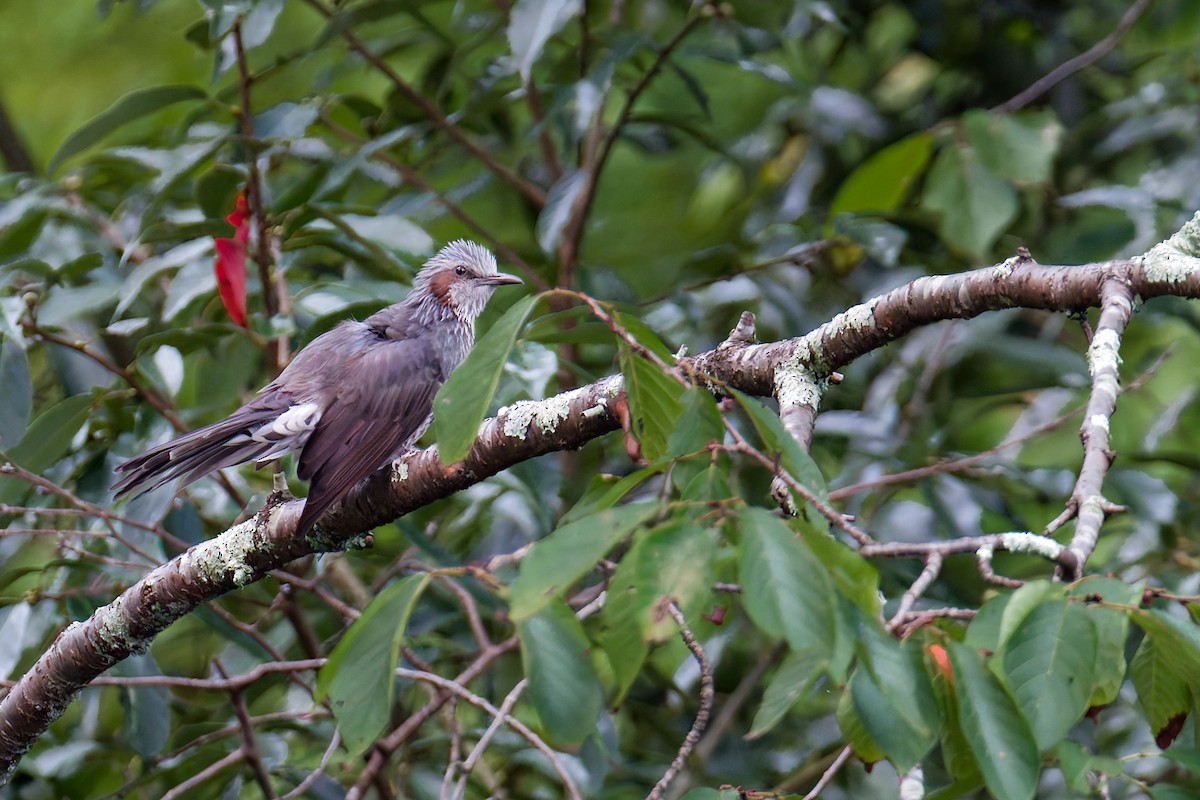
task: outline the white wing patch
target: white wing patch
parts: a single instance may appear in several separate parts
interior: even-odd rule
[[[251,441],[272,445],[271,449],[256,458],[255,463],[260,466],[268,462],[300,449],[305,443],[315,428],[321,416],[320,406],[316,403],[311,402],[291,406],[272,421],[247,434],[243,434],[229,440],[228,445]]]

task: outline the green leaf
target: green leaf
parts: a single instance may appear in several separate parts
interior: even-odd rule
[[[1017,702],[1031,726],[1039,751],[1045,751],[1062,739],[1087,709],[1092,690],[1094,667],[1097,655],[1097,636],[1095,627],[1085,608],[1076,603],[1060,600],[1041,604],[1029,614],[1007,643],[1002,658],[1002,666]]]
[[[681,412],[668,436],[667,444],[668,454],[672,457],[678,457],[704,449],[709,443],[722,441],[724,434],[724,426],[715,399],[711,393],[699,386],[692,386],[685,390]]]
[[[1019,208],[1017,196],[1013,187],[995,175],[982,165],[974,150],[966,147],[948,146],[939,151],[925,183],[922,207],[939,215],[939,229],[941,237],[946,243],[976,259],[985,260],[996,239],[1016,217]]]
[[[528,694],[549,739],[560,746],[575,746],[593,734],[603,703],[602,689],[589,655],[591,644],[571,609],[564,602],[555,600],[535,616],[525,619],[517,624],[517,634],[520,641],[524,673],[529,682]]]
[[[510,588],[510,617],[518,622],[532,617],[594,567],[598,561],[635,528],[655,513],[659,505],[647,502],[628,505],[598,513],[563,525],[535,544],[522,560],[519,575]]]
[[[1130,625],[1129,614],[1123,609],[1106,607],[1105,603],[1132,607],[1138,605],[1143,594],[1144,584],[1140,581],[1128,584],[1118,579],[1095,576],[1076,582],[1069,589],[1069,596],[1096,598],[1102,601],[1084,606],[1095,627],[1097,634],[1097,657],[1094,665],[1092,693],[1088,701],[1089,708],[1109,705],[1115,700],[1124,682],[1127,666],[1124,650]]]
[[[836,711],[836,719],[843,736],[857,757],[866,764],[873,764],[883,760],[888,756],[875,740],[869,734],[855,707],[851,691],[848,686],[841,694]]]
[[[633,434],[640,444],[645,458],[652,462],[669,454],[668,439],[683,412],[683,399],[684,387],[649,360],[637,354],[629,347],[621,346],[619,360],[629,403]]]
[[[603,614],[605,632],[602,641],[616,676],[618,696],[623,694],[633,682],[648,651],[647,645],[678,636],[678,627],[673,619],[663,612],[661,603],[666,598],[674,599],[686,619],[698,619],[705,600],[711,596],[714,574],[715,544],[709,531],[691,519],[672,519],[655,528],[639,533],[629,551],[621,560],[608,588],[608,597]]]
[[[889,213],[898,209],[905,201],[913,184],[923,173],[932,153],[933,139],[928,132],[918,132],[885,147],[855,168],[840,186],[829,211],[830,225],[838,215],[846,213],[873,212]]]
[[[1004,605],[999,627],[998,638],[995,647],[987,648],[999,652],[1005,650],[1011,636],[1022,626],[1027,618],[1044,603],[1059,600],[1066,596],[1066,589],[1060,584],[1056,584],[1046,580],[1030,581],[1013,592]]]
[[[1024,111],[1013,114],[994,113],[980,109],[972,109],[963,114],[963,122],[966,139],[975,150],[983,166],[1001,177],[1020,182],[1041,183],[1051,180],[1054,159],[1057,154],[1063,130],[1052,110]]]
[[[24,347],[12,338],[0,336],[0,449],[9,448],[19,442],[25,433],[32,407],[32,389],[28,361]]]
[[[555,254],[560,243],[562,232],[570,220],[580,193],[586,189],[589,182],[586,173],[582,170],[574,170],[565,174],[552,186],[547,194],[546,204],[539,214],[536,223],[536,235],[538,243],[543,252],[551,256]]]
[[[182,102],[206,99],[207,93],[198,87],[186,85],[168,85],[137,90],[123,96],[107,109],[86,123],[68,137],[51,160],[47,173],[52,174],[65,160],[89,147],[126,124],[171,105]]]
[[[538,60],[547,41],[582,9],[582,0],[517,0],[509,12],[509,24],[507,30],[508,42],[523,81],[528,82],[534,63]]]
[[[1174,653],[1171,636],[1157,637],[1148,634],[1140,644],[1129,666],[1129,674],[1152,732],[1156,735],[1162,731],[1178,716],[1189,713],[1192,709],[1192,694],[1185,670],[1187,666],[1179,662]]]
[[[610,475],[599,475],[592,481],[584,495],[559,521],[560,527],[612,507],[633,490],[650,478],[666,470],[668,463],[663,462],[636,470],[615,480]]]
[[[986,786],[1000,800],[1023,800],[1034,796],[1040,771],[1040,762],[1032,731],[1013,698],[986,665],[978,652],[962,644],[951,642],[947,647],[954,671],[959,707],[959,722],[983,774]]]
[[[452,464],[463,459],[476,439],[480,425],[488,411],[505,365],[521,328],[537,300],[538,296],[527,296],[516,303],[500,318],[475,346],[435,396],[433,428],[438,444],[440,458],[444,464]]]
[[[818,467],[811,457],[785,429],[777,414],[771,412],[757,399],[736,390],[731,390],[733,397],[749,418],[770,457],[779,454],[783,468],[819,498],[824,498],[826,494],[825,481]]]
[[[860,627],[860,666],[851,677],[848,689],[851,693],[855,709],[866,730],[900,772],[906,772],[923,759],[937,741],[941,722],[931,682],[925,669],[922,651],[914,642],[900,644],[873,622],[865,623]]]
[[[827,660],[826,655],[815,651],[801,653],[791,652],[787,654],[764,689],[762,700],[746,739],[753,740],[769,732],[779,723],[802,696],[806,694],[825,669]]]
[[[743,539],[739,578],[743,588],[742,600],[752,620],[769,635],[785,639],[794,650],[829,654],[836,649],[841,623],[832,582],[825,567],[802,540],[779,519],[764,509],[749,507],[740,516]]]
[[[429,581],[428,572],[411,575],[388,587],[371,602],[334,649],[318,676],[316,699],[330,699],[347,749],[353,757],[364,752],[383,732],[390,718],[396,690],[395,673],[406,628],[416,602]]]
[[[75,435],[91,416],[92,398],[90,394],[77,394],[60,401],[42,413],[35,419],[16,446],[6,453],[10,459],[30,472],[43,473],[66,454]]]

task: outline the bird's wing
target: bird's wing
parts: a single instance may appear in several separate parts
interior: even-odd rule
[[[334,389],[333,401],[328,405],[303,449],[298,466],[298,477],[310,482],[308,497],[297,528],[298,535],[305,534],[325,510],[344,496],[354,485],[384,465],[404,445],[410,443],[431,412],[434,397],[444,378],[434,345],[427,339],[377,339],[356,354],[346,370],[347,379]]]

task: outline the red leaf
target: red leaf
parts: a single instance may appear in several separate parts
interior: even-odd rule
[[[215,268],[219,295],[230,318],[238,325],[246,328],[246,274],[247,244],[249,240],[249,216],[248,205],[244,193],[239,193],[234,210],[226,219],[236,229],[233,239],[220,237],[214,239],[216,253]]]

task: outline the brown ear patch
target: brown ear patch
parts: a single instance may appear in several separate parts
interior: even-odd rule
[[[447,306],[451,304],[450,293],[450,289],[456,278],[453,272],[449,270],[443,270],[437,272],[431,276],[429,283],[430,292],[439,303]]]

